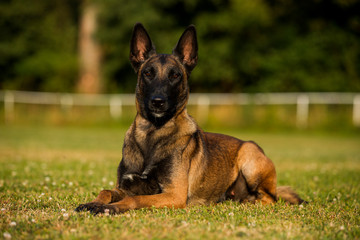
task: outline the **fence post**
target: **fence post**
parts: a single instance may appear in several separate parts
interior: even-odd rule
[[[353,103],[353,122],[354,126],[359,127],[360,127],[360,94],[358,94],[354,96]]]
[[[121,117],[122,113],[122,102],[121,98],[117,97],[113,97],[111,98],[110,99],[109,105],[110,107],[110,113],[111,117],[115,119],[119,119]]]
[[[209,96],[204,95],[200,95],[197,100],[197,106],[198,104],[197,113],[197,119],[200,123],[204,124],[207,122],[209,113],[210,100]]]
[[[60,101],[61,107],[66,111],[70,110],[70,109],[73,105],[74,103],[72,95],[68,94],[65,94],[61,96]]]
[[[4,109],[5,123],[11,122],[14,118],[14,113],[15,97],[13,92],[11,91],[5,91],[4,98]]]
[[[297,117],[296,115],[297,127],[300,128],[306,128],[308,124],[309,103],[309,99],[308,95],[299,95],[297,98]]]

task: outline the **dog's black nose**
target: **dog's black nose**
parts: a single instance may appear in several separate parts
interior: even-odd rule
[[[153,97],[151,100],[151,105],[152,103],[153,107],[158,108],[162,108],[165,104],[166,101],[165,100],[163,97],[160,97],[156,96],[158,97]]]

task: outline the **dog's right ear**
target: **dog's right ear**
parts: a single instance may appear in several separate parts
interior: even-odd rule
[[[180,38],[177,44],[173,50],[173,54],[178,57],[181,62],[183,63],[186,68],[187,71],[190,75],[190,73],[196,65],[197,64],[198,56],[198,47],[196,30],[194,25],[190,25],[184,32]]]
[[[133,30],[130,46],[130,54],[129,58],[132,65],[135,71],[138,72],[139,69],[142,63],[144,63],[146,59],[147,59],[153,55],[156,54],[155,47],[152,43],[152,42],[149,36],[144,27],[141,23],[136,23]]]

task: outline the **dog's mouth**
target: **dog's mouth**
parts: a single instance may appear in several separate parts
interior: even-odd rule
[[[165,112],[161,112],[155,111],[157,112],[153,112],[151,113],[154,117],[159,118],[163,117],[165,114]]]

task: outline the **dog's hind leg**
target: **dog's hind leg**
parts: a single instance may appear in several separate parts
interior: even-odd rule
[[[250,195],[248,190],[247,187],[245,179],[242,173],[240,171],[239,175],[235,181],[227,191],[225,195],[225,199],[229,199],[240,202],[247,201]]]
[[[237,194],[243,202],[260,202],[264,204],[267,204],[276,202],[276,173],[274,165],[270,159],[266,157],[261,148],[252,142],[245,142],[239,151],[239,156],[238,160],[240,164],[240,173],[235,185],[237,185],[234,190],[238,189],[239,193],[235,193],[235,197]]]

